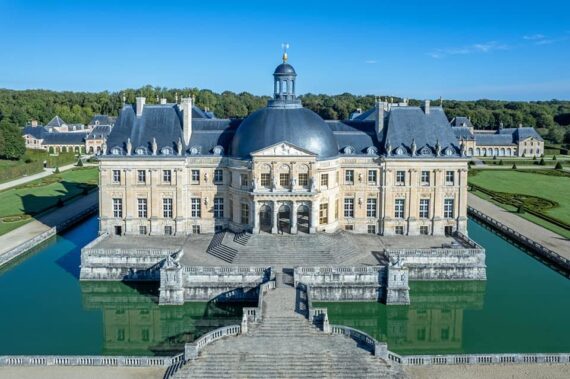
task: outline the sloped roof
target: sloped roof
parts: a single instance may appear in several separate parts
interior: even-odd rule
[[[475,133],[475,140],[478,146],[490,146],[509,145],[514,144],[513,138],[513,134],[502,134],[498,133],[494,134],[482,133]]]
[[[473,127],[473,126],[469,118],[468,117],[458,116],[453,118],[450,124],[455,127]]]
[[[469,127],[452,127],[452,129],[457,139],[472,140],[476,139],[475,138]]]
[[[99,115],[94,115],[89,122],[89,125],[112,125],[116,122],[116,117],[112,116],[104,115],[97,114]]]
[[[106,138],[111,131],[111,125],[102,125],[102,124],[95,126],[89,133],[86,139],[97,139]]]
[[[448,122],[446,115],[441,107],[431,107],[430,111],[427,115],[421,107],[394,107],[389,112],[387,125],[383,144],[385,148],[389,144],[392,149],[391,154],[399,147],[404,149],[404,155],[410,155],[412,148],[412,142],[415,142],[417,151],[420,151],[423,147],[427,147],[434,155],[438,142],[442,151],[447,148],[452,148],[455,155],[459,155],[459,145],[458,140]]]
[[[46,127],[61,127],[62,125],[66,125],[67,123],[61,119],[57,114],[56,116],[51,119],[46,125]]]
[[[88,133],[75,132],[69,133],[71,132],[63,132],[59,133],[55,132],[56,133],[45,133],[43,143],[45,145],[58,145],[62,144],[76,145],[83,144]]]
[[[27,135],[31,135],[32,136],[36,139],[42,139],[47,132],[48,134],[48,131],[42,126],[32,127],[34,126],[27,126],[23,128],[22,133],[23,136]]]

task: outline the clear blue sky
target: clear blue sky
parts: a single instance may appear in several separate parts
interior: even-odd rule
[[[517,100],[570,99],[570,1],[521,1],[414,1],[296,1],[133,1],[50,1],[0,0],[0,87],[18,89],[37,88],[94,91],[139,87],[146,84],[169,87],[194,87],[269,95],[272,90],[272,70],[280,61],[280,46],[283,41],[290,42],[289,56],[298,73],[297,91],[319,93],[389,94],[401,97],[471,99],[484,98]]]

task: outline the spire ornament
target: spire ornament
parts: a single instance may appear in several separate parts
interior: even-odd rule
[[[287,43],[282,43],[282,47],[283,53],[282,57],[283,63],[286,63],[288,59],[287,49],[291,46]]]

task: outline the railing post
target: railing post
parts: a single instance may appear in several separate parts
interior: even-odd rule
[[[374,356],[384,359],[384,360],[388,361],[388,353],[387,344],[383,342],[374,341]]]
[[[246,313],[244,312],[242,317],[241,328],[241,334],[246,334],[248,331],[248,318]]]

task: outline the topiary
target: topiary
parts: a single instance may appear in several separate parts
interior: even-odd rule
[[[541,157],[540,163],[539,161],[539,165],[544,166],[546,164],[543,157],[542,159]]]
[[[538,158],[536,156],[533,156],[532,160],[534,161]]]
[[[516,170],[517,168],[516,163],[514,163],[512,167],[513,170]]]
[[[502,166],[504,165],[504,163],[502,159],[499,161],[499,165]]]
[[[556,166],[555,167],[556,170],[563,170],[563,166],[562,166],[561,162],[557,162]]]
[[[554,155],[552,159],[554,161],[558,160],[557,159],[556,155]]]
[[[60,172],[59,168],[60,167],[56,166],[54,172],[54,174],[59,174]]]

